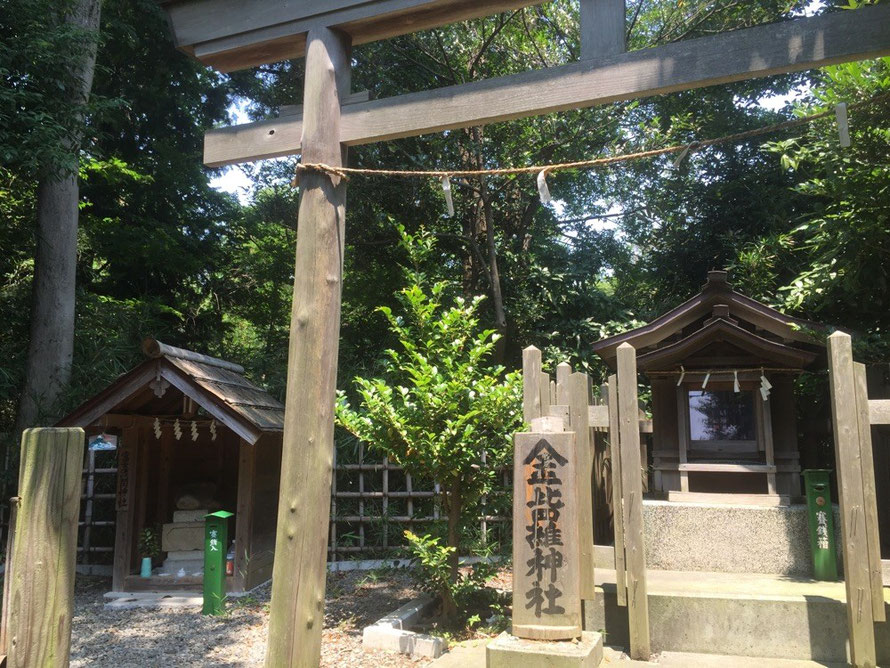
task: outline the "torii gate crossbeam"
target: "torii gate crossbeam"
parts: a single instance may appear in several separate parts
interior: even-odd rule
[[[871,58],[890,55],[890,4],[771,24],[560,66],[378,100],[344,105],[340,141],[349,146],[401,138],[656,95]],[[205,140],[204,164],[213,167],[299,153],[303,116],[296,114],[275,119],[208,131]]]

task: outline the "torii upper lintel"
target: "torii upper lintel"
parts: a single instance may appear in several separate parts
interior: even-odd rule
[[[176,47],[206,64],[224,72],[232,71],[304,56],[308,31],[317,27],[335,28],[350,35],[352,45],[356,45],[542,3],[547,0],[364,0],[159,0],[168,13]]]

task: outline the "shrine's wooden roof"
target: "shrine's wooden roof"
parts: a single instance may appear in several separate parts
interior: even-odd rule
[[[147,360],[123,375],[99,393],[82,404],[59,422],[59,426],[89,426],[108,413],[148,416],[168,416],[178,414],[182,409],[182,396],[186,396],[209,415],[250,443],[255,443],[263,433],[283,431],[284,409],[283,404],[243,376],[244,368],[236,364],[190,351],[166,345],[149,338],[143,345]]]
[[[310,29],[321,26],[335,28],[350,35],[354,44],[368,43],[455,22],[494,14],[540,3],[544,0],[377,0],[157,0],[167,12],[175,46],[205,64],[226,72],[302,56],[305,50],[306,36]]]
[[[721,364],[730,366],[765,365],[782,368],[799,369],[810,367],[823,357],[824,346],[817,336],[826,330],[824,326],[814,322],[791,317],[733,290],[726,271],[711,271],[707,283],[699,294],[644,326],[600,341],[593,345],[593,350],[614,368],[618,345],[627,342],[636,348],[639,368],[643,371],[676,369],[682,363],[688,368],[707,367]]]

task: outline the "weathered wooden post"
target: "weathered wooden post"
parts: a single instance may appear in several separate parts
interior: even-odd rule
[[[624,530],[630,646],[631,659],[647,661],[650,655],[650,642],[643,518],[642,508],[643,496],[641,469],[638,404],[636,351],[629,343],[622,343],[617,350],[618,371],[617,376],[618,391],[619,445],[621,462],[622,510],[625,522]]]
[[[27,429],[22,435],[18,506],[11,581],[8,638],[8,665],[12,668],[22,668],[67,666],[69,662],[77,541],[84,445],[84,431],[78,428]]]
[[[543,417],[532,420],[532,432],[516,434],[514,439],[513,584],[513,616],[512,635],[505,633],[487,647],[487,664],[489,668],[504,668],[520,665],[533,668],[552,665],[553,656],[572,657],[574,666],[598,666],[602,657],[602,640],[600,634],[582,633],[582,604],[580,586],[580,559],[576,470],[578,463],[574,432],[564,432],[561,417]]]
[[[866,373],[866,366],[861,363],[853,363],[855,387],[862,474],[862,486],[867,537],[869,571],[872,594],[872,602],[873,618],[875,622],[886,622],[886,613],[883,592],[883,574],[881,557],[875,474]]]
[[[523,350],[523,415],[526,423],[531,424],[532,420],[542,416],[541,396],[540,391],[542,373],[541,368],[541,351],[532,345]]]
[[[303,172],[300,180],[301,194],[291,327],[277,536],[266,666],[311,667],[319,665],[324,610],[326,561],[333,451],[334,413],[337,372],[345,226],[346,184],[325,173]],[[349,91],[350,41],[346,35],[322,26],[308,32],[303,118],[303,162],[341,167],[344,155],[340,143],[340,98]]]
[[[2,609],[0,613],[0,656],[6,657],[8,653],[8,637],[11,591],[12,567],[12,555],[14,551],[17,516],[19,497],[11,497],[10,502],[10,515],[7,536],[5,574],[4,575]]]
[[[843,546],[843,562],[847,604],[848,629],[850,644],[850,661],[856,668],[877,666],[873,617],[872,591],[869,569],[867,522],[863,489],[863,478],[856,385],[850,335],[838,331],[828,337],[829,374],[836,461],[836,468]]]
[[[608,382],[602,386],[603,393],[608,409],[609,422],[608,433],[611,468],[613,523],[614,531],[614,546],[617,598],[618,605],[624,608],[627,604],[627,593],[625,559],[625,543],[624,534],[625,530],[624,501],[622,486],[622,470],[620,452],[618,404],[618,395],[617,376],[613,374],[608,377]]]
[[[593,475],[593,455],[590,435],[589,400],[589,379],[586,373],[577,372],[571,374],[568,379],[569,389],[569,411],[571,427],[575,435],[575,449],[577,460],[576,472],[579,528],[579,549],[581,562],[580,573],[580,591],[583,600],[591,601],[595,599],[594,562],[594,519],[592,479]]]

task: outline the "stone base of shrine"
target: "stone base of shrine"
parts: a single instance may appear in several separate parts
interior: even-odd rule
[[[603,654],[602,634],[593,632],[584,632],[580,640],[570,641],[540,641],[521,639],[504,632],[486,647],[486,668],[514,668],[518,666],[525,668],[596,668],[602,662]]]
[[[831,582],[769,574],[682,572],[647,570],[647,581],[651,651],[655,654],[663,652],[679,652],[810,661],[844,664],[847,659],[847,618],[845,585],[841,580]],[[605,632],[610,645],[628,647],[628,609],[617,605],[615,571],[597,569],[596,574],[596,599],[585,603],[585,628]],[[890,666],[890,622],[881,622],[874,625],[878,666]],[[886,610],[890,611],[890,588],[884,588]],[[725,665],[716,660],[713,665]]]
[[[732,495],[712,495],[702,494],[697,502],[677,502],[645,499],[643,505],[646,563],[649,568],[668,571],[697,571],[735,573],[758,573],[805,577],[812,576],[812,563],[806,505],[799,504],[784,506],[728,503]],[[835,544],[838,548],[838,565],[841,566],[840,544],[840,523],[837,506],[834,506],[836,535]],[[720,497],[720,502],[704,502],[709,497]]]

